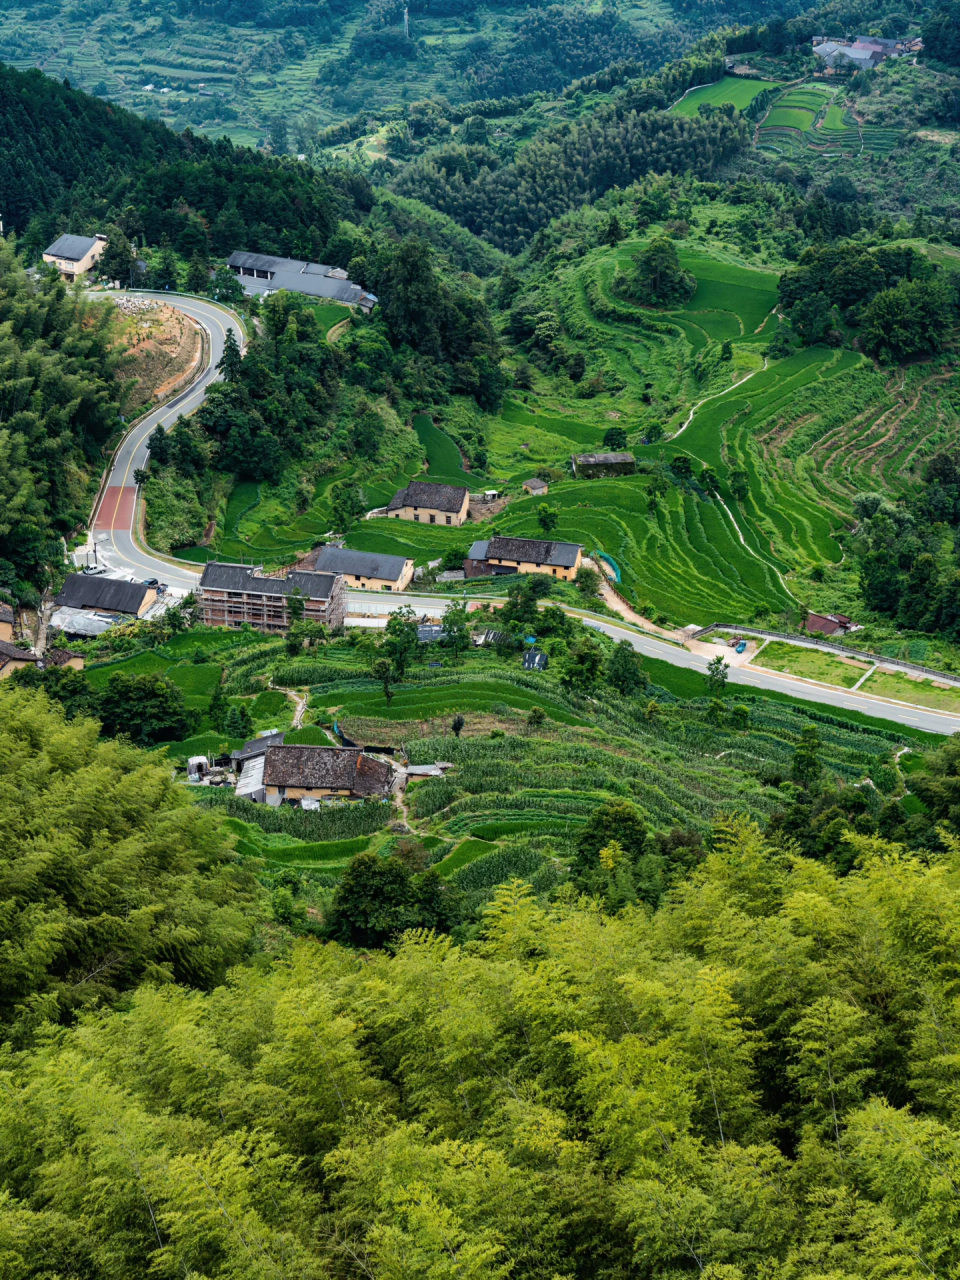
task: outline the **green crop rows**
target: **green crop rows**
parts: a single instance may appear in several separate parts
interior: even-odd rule
[[[382,691],[371,682],[369,688],[341,690],[336,686],[311,695],[310,707],[336,710],[338,717],[372,717],[391,720],[427,720],[459,711],[491,712],[499,704],[525,712],[535,706],[541,706],[551,720],[568,725],[584,724],[582,717],[535,692],[495,679],[473,680],[465,679],[454,683],[431,682],[425,685],[402,685],[397,687],[389,706]]]

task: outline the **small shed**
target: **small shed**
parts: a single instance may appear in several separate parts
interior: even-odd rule
[[[444,634],[444,628],[438,624],[425,624],[418,626],[418,641],[422,644],[430,644],[439,642],[442,638]]]
[[[523,482],[522,489],[533,496],[542,497],[548,495],[549,488],[548,483],[537,477],[534,477]]]
[[[589,479],[635,474],[636,470],[636,462],[633,453],[625,452],[593,453],[572,456],[573,473],[576,478]]]
[[[209,771],[209,761],[205,755],[197,755],[189,758],[187,764],[187,772],[189,781],[195,783],[201,781]]]
[[[852,621],[848,616],[841,614],[822,615],[812,612],[808,612],[805,622],[806,631],[822,634],[827,636],[838,635],[843,635],[856,628]]]
[[[544,652],[534,649],[530,649],[524,654],[522,665],[524,670],[542,672],[547,670],[549,663],[548,657]]]

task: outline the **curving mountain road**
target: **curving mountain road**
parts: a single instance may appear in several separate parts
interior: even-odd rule
[[[171,429],[178,417],[197,408],[205,397],[207,387],[220,377],[215,367],[222,356],[228,328],[233,328],[238,341],[242,344],[244,331],[240,322],[228,309],[197,298],[162,295],[164,302],[198,322],[206,333],[209,358],[206,368],[189,388],[139,422],[127,435],[118,450],[94,520],[89,543],[74,554],[75,563],[85,565],[88,561],[88,549],[95,544],[99,563],[116,572],[135,579],[158,578],[178,592],[190,591],[197,584],[200,567],[194,570],[185,562],[178,564],[143,551],[133,537],[137,488],[133,478],[135,470],[145,466],[148,454],[147,441],[157,426]],[[144,293],[140,295],[124,292],[121,296],[127,298],[139,296],[154,299],[162,296]]]
[[[227,330],[233,327],[239,341],[244,333],[240,324],[228,309],[194,298],[164,295],[163,300],[197,321],[207,332],[209,352],[208,366],[187,391],[151,414],[129,432],[118,451],[96,515],[91,538],[96,545],[99,562],[120,575],[137,579],[158,578],[180,593],[196,587],[201,569],[159,557],[139,548],[133,537],[136,502],[135,470],[147,463],[146,441],[158,425],[170,430],[179,415],[192,411],[202,403],[208,386],[219,377],[216,367],[223,351]],[[879,699],[863,692],[818,685],[771,672],[745,668],[730,668],[730,683],[782,692],[823,705],[852,709],[937,734],[960,733],[960,716]],[[450,601],[436,595],[399,594],[388,597],[354,589],[348,590],[348,612],[356,618],[374,619],[404,605],[411,605],[418,614],[440,614]],[[679,666],[705,670],[708,659],[611,621],[585,618],[586,623],[618,640],[626,639],[636,650]],[[77,564],[87,564],[86,548],[74,553]]]

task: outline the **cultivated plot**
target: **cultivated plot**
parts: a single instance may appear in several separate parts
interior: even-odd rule
[[[871,664],[829,654],[779,641],[770,641],[751,659],[751,665],[770,669],[840,687],[851,688],[870,670]]]

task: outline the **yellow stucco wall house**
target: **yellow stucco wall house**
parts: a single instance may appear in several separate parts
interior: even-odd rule
[[[66,283],[72,282],[79,276],[93,269],[107,246],[107,236],[98,234],[92,237],[64,234],[51,244],[42,255],[44,263],[53,263]]]
[[[515,573],[544,573],[563,580],[573,580],[582,562],[582,548],[579,544],[499,536],[487,540],[474,542],[464,562],[466,578]]]
[[[465,487],[419,481],[412,481],[406,488],[398,491],[391,500],[387,509],[387,517],[411,520],[415,522],[461,527],[466,520],[469,504],[469,490]]]
[[[0,640],[0,679],[6,678],[15,671],[29,665],[38,663],[39,658],[33,653],[19,649],[8,641]]]
[[[413,579],[414,569],[413,559],[376,553],[368,553],[329,545],[312,552],[300,562],[301,567],[311,567],[314,571],[342,575],[349,587],[398,592],[403,592]]]

